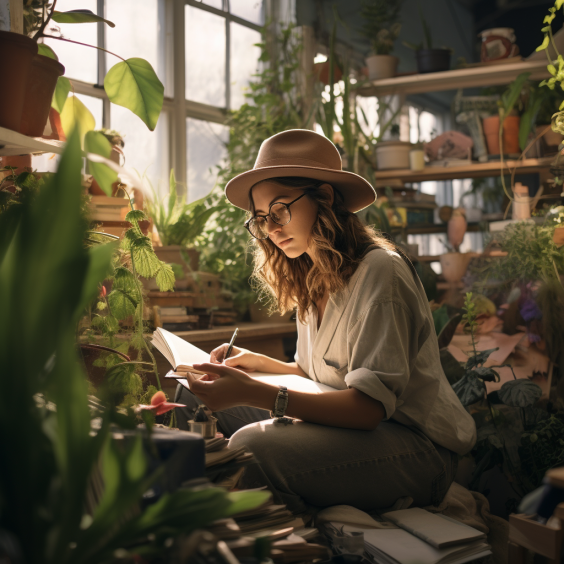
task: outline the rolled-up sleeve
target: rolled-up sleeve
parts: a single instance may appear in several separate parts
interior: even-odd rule
[[[385,408],[386,419],[390,419],[396,409],[401,403],[400,397],[408,384],[412,367],[419,349],[426,337],[416,325],[412,315],[405,305],[390,300],[371,305],[349,330],[348,341],[349,373],[344,378],[348,387],[354,388],[381,402]]]

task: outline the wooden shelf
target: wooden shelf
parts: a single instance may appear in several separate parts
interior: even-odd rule
[[[31,154],[52,153],[63,153],[64,142],[60,141],[37,138],[30,137],[8,129],[0,127],[0,156],[10,156]]]
[[[403,228],[399,227],[391,227],[391,235],[402,234],[410,234],[417,235],[441,233],[447,233],[447,223],[442,224],[413,224]],[[483,231],[484,224],[488,222],[482,222],[478,223],[468,223],[467,228],[467,232],[478,232]]]
[[[507,84],[513,81],[520,74],[524,72],[531,72],[530,80],[540,80],[550,77],[545,59],[497,64],[493,64],[433,73],[406,75],[392,78],[373,81],[371,85],[357,90],[358,94],[362,96],[382,96],[396,94],[411,94],[451,90],[456,90],[461,88],[482,87]]]
[[[446,180],[495,176],[500,174],[500,161],[491,161],[484,163],[474,163],[463,166],[442,167],[430,166],[426,166],[424,170],[418,171],[413,171],[409,169],[381,170],[375,171],[375,176],[379,185],[382,185],[380,181],[393,180],[399,179],[404,182],[416,182]],[[517,172],[521,174],[538,172],[542,170],[548,169],[554,157],[543,157],[545,158],[524,159],[520,161],[512,160],[504,161],[505,169],[509,175],[513,168],[517,168]]]

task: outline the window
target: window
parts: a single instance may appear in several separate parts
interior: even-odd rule
[[[65,75],[73,81],[74,92],[92,113],[98,129],[103,127],[116,130],[124,136],[125,166],[146,174],[156,190],[167,190],[170,169],[174,167],[180,190],[187,189],[189,201],[205,196],[216,183],[217,167],[225,157],[225,144],[228,139],[228,129],[224,126],[226,108],[235,109],[245,102],[244,89],[256,70],[260,49],[254,45],[261,40],[260,30],[266,19],[264,0],[82,0],[80,7],[98,14],[115,23],[115,28],[102,24],[55,24],[51,33],[60,32],[66,41],[48,38],[44,41],[53,48],[66,70]],[[109,103],[100,82],[107,71],[120,60],[113,55],[71,42],[77,42],[100,47],[124,58],[141,57],[150,62],[165,87],[165,103],[155,131],[151,133],[139,118],[126,109]],[[175,100],[174,66],[180,60],[185,70],[184,96]],[[34,166],[39,170],[53,170],[57,158],[34,157]],[[64,11],[76,9],[75,0],[57,0],[57,10]],[[181,28],[185,33],[174,35]]]

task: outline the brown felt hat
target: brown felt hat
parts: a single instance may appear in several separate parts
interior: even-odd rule
[[[334,144],[324,136],[309,130],[296,129],[279,133],[264,141],[261,146],[253,169],[238,175],[228,182],[225,189],[226,198],[234,205],[250,212],[249,199],[249,192],[252,186],[261,181],[279,177],[303,177],[326,182],[342,194],[346,208],[352,212],[358,212],[376,201],[376,192],[369,182],[357,174],[342,170],[342,163],[340,155]]]

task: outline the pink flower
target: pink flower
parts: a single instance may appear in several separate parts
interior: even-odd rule
[[[171,410],[176,407],[185,407],[185,405],[183,404],[168,402],[166,400],[166,396],[163,391],[158,391],[152,396],[150,405],[139,405],[138,408],[140,410],[149,410],[154,411],[155,415],[161,415]]]

